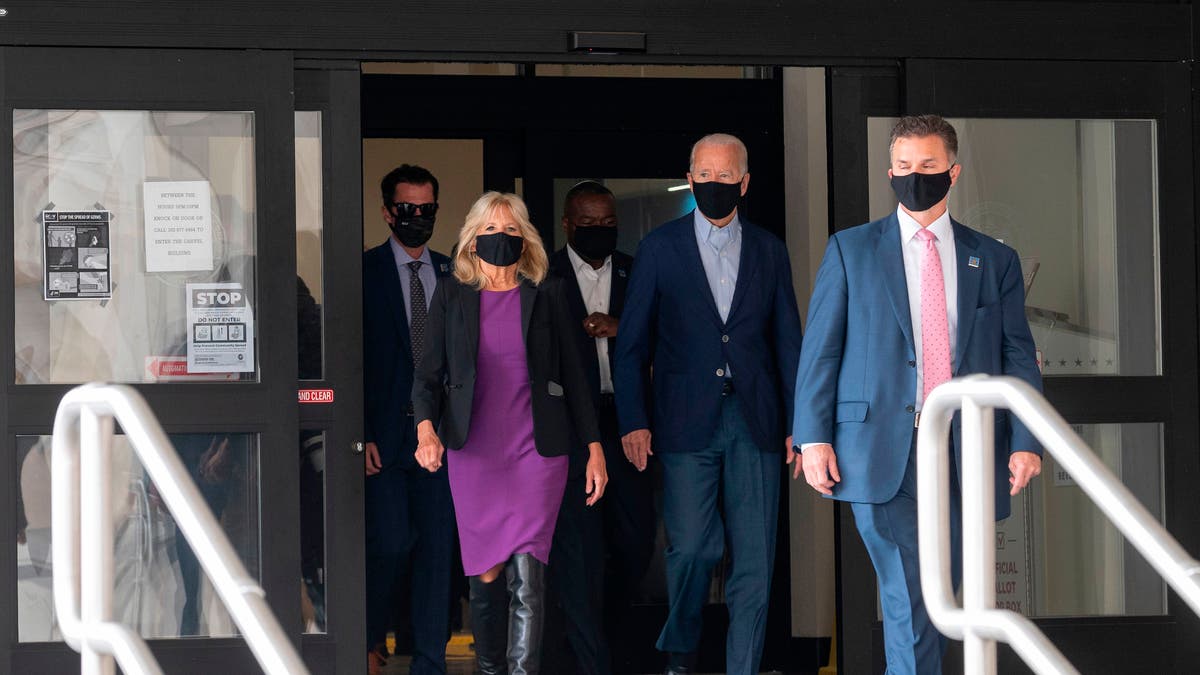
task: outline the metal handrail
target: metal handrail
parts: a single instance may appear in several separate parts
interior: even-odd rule
[[[61,399],[54,423],[51,461],[53,589],[60,628],[66,642],[81,654],[81,675],[113,675],[115,658],[125,673],[157,675],[163,672],[142,637],[128,627],[113,621],[114,547],[110,481],[114,419],[119,422],[132,447],[263,670],[270,674],[304,675],[309,672],[267,604],[262,587],[247,572],[145,400],[132,387],[95,383],[74,388]]]
[[[925,604],[932,622],[944,635],[964,641],[964,671],[966,675],[996,674],[996,641],[1006,641],[1036,673],[1078,673],[1031,620],[1013,611],[995,609],[994,407],[1007,408],[1018,417],[1098,507],[1196,613],[1200,615],[1200,563],[1191,557],[1072,429],[1036,389],[1014,377],[970,376],[936,386],[924,403],[918,435],[917,466],[920,576]],[[949,466],[949,426],[954,410],[962,408],[963,607],[958,607],[951,581],[948,494]]]

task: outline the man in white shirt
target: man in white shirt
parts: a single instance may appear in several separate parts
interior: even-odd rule
[[[585,507],[583,500],[564,499],[555,532],[550,573],[552,592],[557,596],[565,621],[548,621],[544,666],[547,672],[575,672],[588,675],[612,672],[609,644],[630,644],[621,634],[622,620],[652,557],[655,531],[651,474],[639,472],[624,458],[617,426],[611,361],[633,257],[616,250],[618,227],[615,198],[609,189],[597,182],[584,181],[574,186],[565,197],[562,222],[568,243],[550,258],[551,273],[560,277],[567,286],[570,308],[579,325],[577,343],[591,382],[610,478],[606,499],[594,507]],[[572,453],[566,493],[584,492],[585,453]],[[565,633],[575,657],[570,657],[560,630]],[[607,640],[604,626],[606,617],[610,632]]]
[[[890,180],[901,205],[886,218],[833,234],[815,282],[797,376],[793,433],[799,452],[789,451],[788,460],[817,492],[851,504],[858,529],[877,571],[883,615],[887,671],[893,675],[939,673],[945,642],[930,621],[921,594],[917,555],[915,447],[920,408],[931,389],[952,377],[977,373],[1018,376],[1040,390],[1041,382],[1032,336],[1024,313],[1023,277],[1016,251],[949,218],[949,191],[961,173],[955,128],[937,115],[903,117],[892,131]],[[996,414],[996,518],[1008,517],[1010,499],[1040,472],[1040,445],[1020,421],[999,410]],[[962,533],[959,506],[960,427],[956,416],[952,434],[950,520],[954,540]],[[954,544],[954,585],[961,576],[961,545]]]

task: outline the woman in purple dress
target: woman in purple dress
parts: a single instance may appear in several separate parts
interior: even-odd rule
[[[413,401],[418,437],[417,462],[431,472],[441,468],[445,446],[454,450],[446,460],[460,538],[464,569],[470,580],[470,603],[478,667],[485,674],[507,672],[511,675],[539,673],[544,607],[544,566],[548,564],[555,524],[562,499],[585,499],[590,506],[602,496],[608,478],[590,390],[573,335],[574,327],[559,280],[547,277],[548,261],[540,237],[529,220],[526,207],[517,195],[487,192],[473,205],[460,232],[453,282],[438,284],[429,306],[425,352],[416,368]],[[587,448],[587,494],[564,496],[569,452],[582,450]]]

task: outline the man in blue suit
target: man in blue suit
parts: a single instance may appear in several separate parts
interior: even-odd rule
[[[411,401],[414,365],[424,348],[428,301],[440,280],[451,273],[449,259],[425,246],[432,233],[437,210],[438,181],[427,169],[405,164],[388,173],[381,182],[382,214],[392,233],[386,242],[363,253],[363,315],[366,457],[365,505],[366,531],[367,642],[369,673],[380,672],[384,661],[381,645],[390,624],[394,583],[411,583],[411,613],[413,633],[412,673],[445,673],[445,646],[449,638],[450,589],[455,527],[446,469],[431,473],[420,468],[414,458],[416,440]]]
[[[887,669],[892,675],[940,673],[944,642],[929,620],[921,594],[917,554],[915,448],[920,408],[930,389],[951,377],[979,373],[1016,376],[1041,389],[1034,345],[1024,311],[1023,277],[1016,251],[951,219],[947,209],[949,190],[959,177],[956,130],[940,116],[925,115],[902,118],[891,133],[889,178],[900,202],[896,212],[883,219],[833,234],[816,279],[797,376],[793,436],[803,454],[792,475],[803,470],[807,482],[822,494],[851,503],[856,523],[877,572],[883,612]],[[1040,446],[1020,421],[996,411],[996,517],[1008,517],[1009,500],[1040,472]],[[954,584],[961,578],[961,518],[957,468],[950,470]],[[958,416],[952,425],[953,466],[961,467]]]
[[[727,541],[731,552],[725,587],[730,623],[726,643],[727,673],[741,675],[757,672],[763,645],[775,544],[782,450],[790,447],[790,437],[784,442],[801,335],[787,252],[781,240],[739,217],[738,203],[749,185],[746,147],[735,137],[717,133],[703,138],[693,146],[688,178],[698,209],[658,228],[643,239],[635,259],[617,341],[615,391],[624,454],[640,471],[653,453],[662,464],[664,477],[663,516],[669,543],[666,556],[670,612],[656,647],[669,654],[667,673],[690,673],[701,634],[701,616],[714,568],[722,559]],[[644,379],[652,368],[653,402]]]

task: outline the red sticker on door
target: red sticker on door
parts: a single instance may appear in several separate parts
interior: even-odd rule
[[[298,392],[298,403],[325,404],[334,402],[334,389],[300,389]]]

